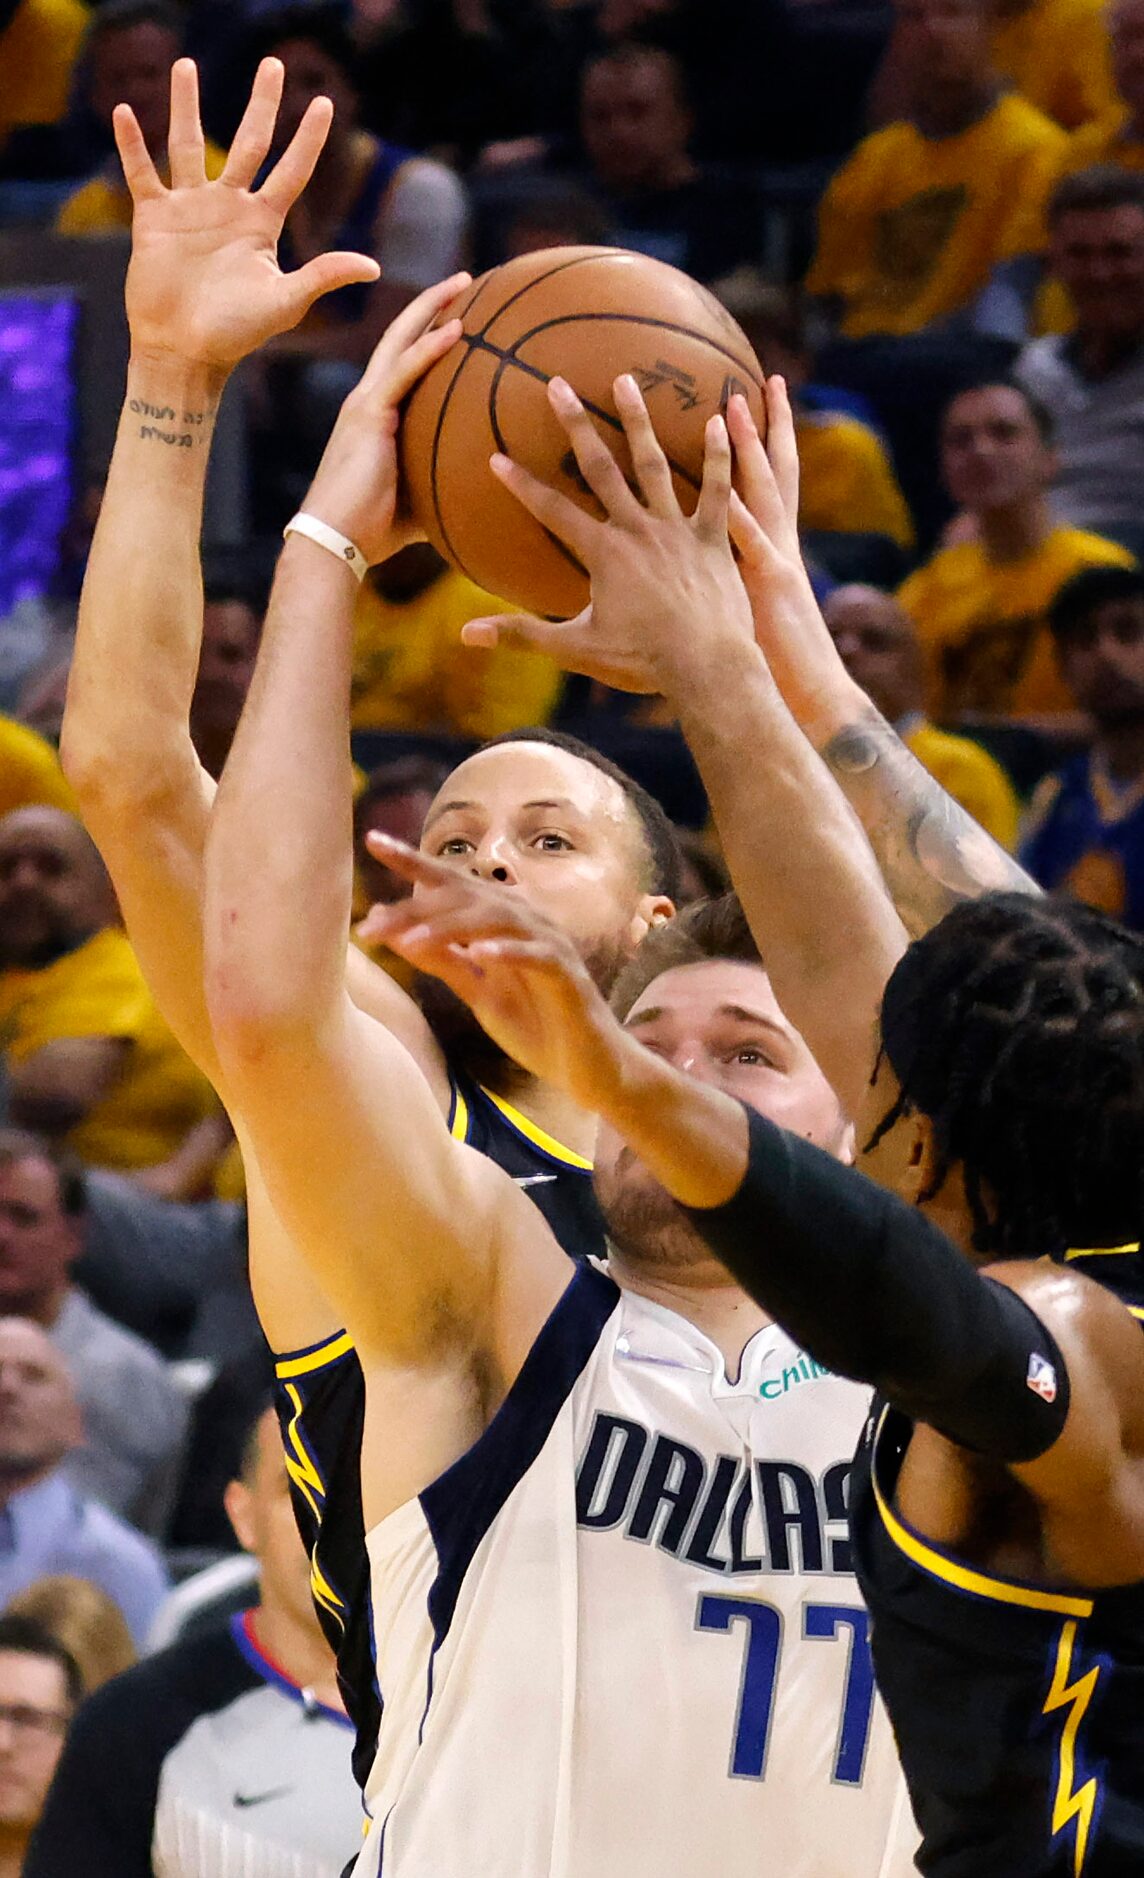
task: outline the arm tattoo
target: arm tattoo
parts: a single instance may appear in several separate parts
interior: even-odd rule
[[[167,404],[157,405],[144,400],[131,398],[128,409],[145,421],[140,423],[138,434],[141,439],[159,442],[170,448],[192,449],[197,441],[209,444],[215,410],[179,410]]]
[[[994,891],[1041,892],[1029,876],[939,785],[871,704],[861,718],[836,733],[822,750],[823,758],[861,820],[899,914],[911,937],[918,937],[940,921],[955,904]]]

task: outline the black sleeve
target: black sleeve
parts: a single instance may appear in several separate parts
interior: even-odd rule
[[[96,1691],[80,1708],[70,1730],[44,1810],[25,1859],[22,1878],[63,1878],[82,1873],[84,1878],[153,1878],[151,1851],[160,1779],[165,1759],[200,1714],[220,1708],[257,1683],[225,1632],[181,1643],[141,1663]]]
[[[1053,1445],[1065,1423],[1069,1397],[1067,1370],[1054,1340],[1029,1307],[1009,1289],[981,1275],[924,1215],[827,1154],[748,1109],[750,1144],[748,1168],[738,1193],[719,1209],[687,1209],[699,1233],[748,1293],[826,1368],[870,1385],[913,1419],[928,1423],[961,1445],[1009,1462],[1032,1460]]]

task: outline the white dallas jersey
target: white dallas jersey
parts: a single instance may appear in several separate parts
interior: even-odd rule
[[[384,1707],[378,1756],[365,1792],[371,1823],[355,1878],[706,1878],[706,1874],[777,1874],[787,1878],[906,1878],[917,1842],[887,1720],[874,1691],[865,1612],[855,1585],[845,1518],[848,1468],[867,1410],[869,1391],[821,1370],[775,1325],[753,1336],[733,1384],[715,1344],[680,1315],[617,1287],[599,1268],[581,1266],[543,1329],[503,1407],[475,1446],[425,1492],[390,1515],[368,1535],[378,1677]]]

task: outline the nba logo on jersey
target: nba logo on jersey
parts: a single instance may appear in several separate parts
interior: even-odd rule
[[[1034,1352],[1030,1357],[1026,1381],[1028,1388],[1036,1393],[1049,1403],[1055,1401],[1058,1387],[1055,1368],[1046,1358]]]

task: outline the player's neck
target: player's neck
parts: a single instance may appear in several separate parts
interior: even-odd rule
[[[623,1288],[677,1313],[701,1331],[720,1350],[728,1379],[734,1382],[738,1378],[743,1353],[751,1337],[774,1320],[726,1276],[726,1271],[715,1260],[701,1262],[681,1273],[664,1273],[629,1260],[613,1246],[608,1260],[614,1276]]]
[[[566,1149],[589,1160],[593,1157],[597,1130],[596,1118],[581,1108],[564,1092],[506,1062],[501,1072],[489,1079],[488,1087]]]
[[[1045,497],[1039,494],[1006,506],[980,512],[978,517],[981,537],[987,560],[997,564],[1021,560],[1041,546],[1052,531],[1053,523]]]

